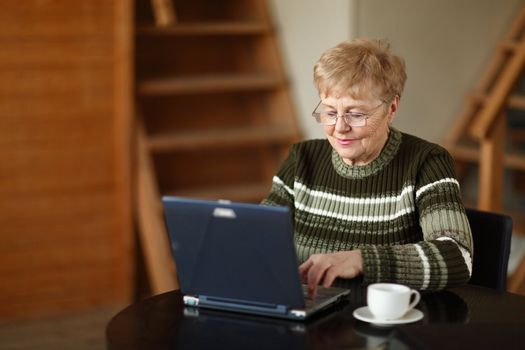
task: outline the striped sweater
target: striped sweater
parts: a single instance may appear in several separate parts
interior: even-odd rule
[[[287,205],[293,212],[296,250],[300,264],[313,254],[360,249],[363,257],[363,279],[365,283],[384,282],[397,282],[422,290],[438,290],[467,282],[471,275],[473,246],[470,228],[460,196],[459,184],[455,177],[453,161],[448,152],[441,147],[392,128],[386,144],[378,158],[364,166],[352,166],[345,163],[326,140],[311,140],[295,144],[273,180],[271,193],[263,200],[262,205]],[[338,280],[337,285],[349,285],[350,281]]]

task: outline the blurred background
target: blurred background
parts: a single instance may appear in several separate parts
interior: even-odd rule
[[[525,188],[525,132],[522,72],[523,60],[519,61],[525,18],[520,0],[219,0],[19,0],[0,3],[0,348],[22,349],[55,347],[104,348],[104,329],[109,319],[125,306],[141,298],[177,288],[176,269],[171,258],[161,215],[160,196],[166,194],[258,202],[270,188],[271,178],[291,143],[324,135],[310,114],[319,99],[312,83],[312,67],[323,51],[342,41],[357,37],[386,38],[396,52],[406,59],[408,79],[395,126],[401,130],[446,146],[456,159],[466,205],[508,213],[516,220],[509,272],[509,290],[525,295],[524,232]],[[468,131],[483,106],[498,98],[497,77],[505,76],[513,91],[505,95],[505,105],[478,133]],[[505,116],[505,132],[497,135],[503,153],[491,157],[487,172],[479,170],[484,142],[494,142],[494,123]]]

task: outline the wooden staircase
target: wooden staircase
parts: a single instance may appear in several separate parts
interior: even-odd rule
[[[465,200],[467,206],[476,206],[480,209],[497,212],[505,212],[513,217],[515,234],[525,234],[525,207],[509,208],[505,201],[504,194],[508,192],[510,186],[513,193],[518,192],[525,202],[525,132],[525,90],[522,84],[525,61],[525,4],[518,14],[516,19],[498,47],[485,72],[471,94],[466,97],[463,109],[444,144],[456,160],[459,180],[466,179],[473,167],[478,170],[477,204]],[[525,295],[525,256],[509,281],[508,290]],[[514,183],[509,184],[508,178]]]
[[[259,202],[270,190],[272,177],[291,144],[301,139],[279,54],[275,34],[265,0],[136,0],[136,40],[135,44],[137,132],[137,194],[138,200],[137,213],[141,243],[152,294],[177,288],[176,271],[171,254],[162,216],[161,195],[168,195],[253,202]]]

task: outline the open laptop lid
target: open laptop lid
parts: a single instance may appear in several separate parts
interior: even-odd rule
[[[289,209],[285,207],[274,207],[251,204],[209,201],[167,196],[163,198],[165,219],[170,237],[172,252],[176,261],[179,280],[182,294],[196,296],[202,301],[224,305],[232,304],[241,305],[245,304],[248,308],[275,309],[284,312],[289,308],[304,308],[304,303],[293,240],[293,233]]]

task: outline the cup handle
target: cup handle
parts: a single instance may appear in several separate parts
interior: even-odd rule
[[[411,293],[411,298],[413,294],[414,296],[414,300],[409,304],[408,309],[407,311],[412,309],[419,303],[420,299],[420,294],[417,290],[413,290],[412,288]]]

